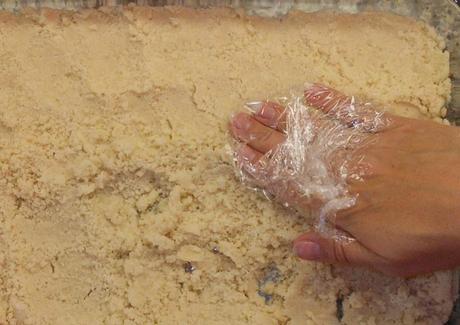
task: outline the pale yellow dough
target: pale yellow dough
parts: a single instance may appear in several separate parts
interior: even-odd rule
[[[227,151],[227,121],[231,113],[241,109],[244,102],[282,93],[307,81],[319,81],[351,94],[362,95],[388,107],[397,107],[395,112],[415,117],[441,119],[450,90],[448,59],[443,42],[430,27],[406,18],[380,13],[349,15],[294,13],[281,19],[255,18],[230,10],[204,10],[132,7],[121,10],[103,10],[74,13],[58,11],[26,11],[22,14],[0,13],[0,263],[0,324],[337,324],[336,297],[343,296],[343,324],[441,324],[448,319],[453,300],[451,271],[404,281],[363,270],[354,270],[298,261],[291,252],[291,241],[309,226],[310,221],[285,211],[238,184]]]

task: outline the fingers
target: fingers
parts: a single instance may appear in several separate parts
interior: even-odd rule
[[[263,154],[264,154],[273,149],[285,140],[284,134],[263,124],[251,116],[245,113],[238,113],[231,121],[230,129],[235,138],[248,144],[253,149]]]
[[[304,95],[304,99],[306,104],[318,110],[331,117],[335,117],[348,127],[352,127],[361,124],[366,120],[369,125],[370,121],[376,115],[372,110],[356,103],[354,97],[350,97],[336,90],[320,84],[314,84],[305,90]],[[245,104],[254,114],[255,119],[266,126],[281,131],[285,131],[286,127],[286,111],[284,107],[277,103],[266,101],[258,101]]]
[[[350,97],[336,90],[320,84],[313,84],[304,91],[304,99],[306,104],[320,111],[330,117],[335,118],[340,121],[347,127],[359,127],[365,129],[372,129],[375,125],[376,112],[372,109],[364,104],[356,103],[354,97]],[[284,107],[274,102],[270,102],[257,101],[245,104],[254,114],[255,119],[266,126],[273,128],[282,132],[286,130],[286,111]]]
[[[314,84],[305,90],[304,95],[305,103],[310,106],[319,110],[329,116],[338,119],[347,127],[359,127],[366,131],[372,131],[375,129],[379,130],[378,113],[367,104],[359,103],[352,97],[346,95],[336,90],[320,84]],[[277,103],[265,101],[248,102],[246,106],[254,113],[253,117],[262,124],[266,126],[282,132],[286,130],[286,112],[284,107]]]
[[[285,108],[277,103],[271,102],[265,101],[267,102],[258,102],[248,103],[245,105],[253,111],[255,119],[266,126],[281,131],[285,131]]]
[[[368,104],[357,102],[354,97],[347,96],[344,94],[336,90],[320,84],[314,84],[305,90],[304,95],[306,104],[318,109],[329,116],[336,118],[348,127],[358,128],[368,132],[375,132],[380,130],[385,124],[378,112]]]
[[[242,163],[246,165],[249,164],[253,165],[255,164],[262,158],[263,154],[247,145],[243,145],[240,149],[236,151],[236,153],[238,160]]]
[[[294,251],[301,259],[328,263],[333,264],[341,264],[355,266],[363,266],[377,268],[384,264],[383,258],[373,253],[363,246],[357,241],[340,241],[330,238],[325,238],[314,232],[310,232],[302,235],[294,241]]]
[[[307,104],[322,111],[327,114],[336,114],[338,111],[346,109],[352,104],[352,98],[345,95],[334,89],[325,86],[320,84],[314,84],[307,88],[304,93],[304,97]]]

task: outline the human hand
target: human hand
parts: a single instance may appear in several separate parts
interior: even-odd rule
[[[359,179],[350,178],[346,180],[349,193],[357,197],[354,206],[336,211],[333,225],[354,239],[350,241],[339,241],[313,231],[303,234],[294,241],[294,250],[300,258],[328,263],[370,267],[390,275],[411,276],[454,267],[460,264],[460,171],[460,132],[457,128],[441,125],[430,121],[414,120],[385,114],[388,123],[376,132],[368,135],[373,140],[359,148],[359,158],[351,163],[367,166],[366,171]],[[236,153],[237,159],[247,162],[256,170],[261,167],[261,163],[271,157],[265,154],[272,152],[286,140],[285,108],[276,103],[266,102],[253,114],[239,113],[231,120],[230,129],[235,138],[244,143]],[[324,113],[327,118],[337,120],[349,128],[356,128],[356,120],[350,120],[350,113],[343,114],[352,99],[332,89],[319,85],[313,85],[305,91],[305,102]],[[268,188],[275,196],[284,195],[283,201],[292,200],[295,205],[302,204],[292,191],[277,191],[273,188]],[[305,200],[304,205],[321,205],[317,200],[309,198]],[[367,112],[360,112],[358,117],[365,122]],[[253,172],[252,176],[257,180],[258,174]],[[365,127],[359,132],[366,132]]]

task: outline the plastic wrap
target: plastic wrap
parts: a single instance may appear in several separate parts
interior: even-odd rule
[[[338,239],[351,239],[347,235],[335,229],[333,225],[336,214],[339,210],[350,208],[355,204],[359,193],[351,193],[349,186],[349,181],[364,181],[370,169],[362,149],[372,141],[377,141],[375,134],[387,126],[390,122],[383,113],[376,110],[371,103],[362,103],[354,97],[349,97],[321,85],[307,85],[304,91],[293,90],[290,95],[276,100],[286,109],[270,126],[281,130],[285,136],[285,141],[266,153],[257,162],[251,162],[239,153],[242,143],[234,144],[234,159],[236,171],[242,182],[250,188],[261,192],[269,199],[273,199],[287,207],[296,209],[315,218],[315,226],[319,232],[326,236],[332,236]],[[271,102],[252,102],[246,106],[256,114],[260,113]],[[252,109],[258,107],[257,112]]]

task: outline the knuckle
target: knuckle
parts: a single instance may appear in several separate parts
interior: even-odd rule
[[[337,212],[333,221],[335,226],[340,229],[351,234],[363,227],[363,220],[362,216],[367,212],[372,205],[372,203],[368,197],[367,193],[363,192],[362,194],[360,193],[357,197],[356,203],[351,207],[340,210]]]
[[[332,256],[333,260],[339,262],[337,263],[346,264],[350,264],[350,261],[347,255],[347,253],[345,247],[341,244],[336,241],[333,241],[332,244]]]
[[[264,134],[261,140],[261,142],[265,143],[269,148],[273,148],[279,144],[283,141],[282,137],[281,137],[279,132],[273,129],[268,129]]]
[[[268,142],[269,141],[273,138],[275,130],[274,132],[274,130],[270,128],[266,128],[262,134],[261,140],[264,141]]]

